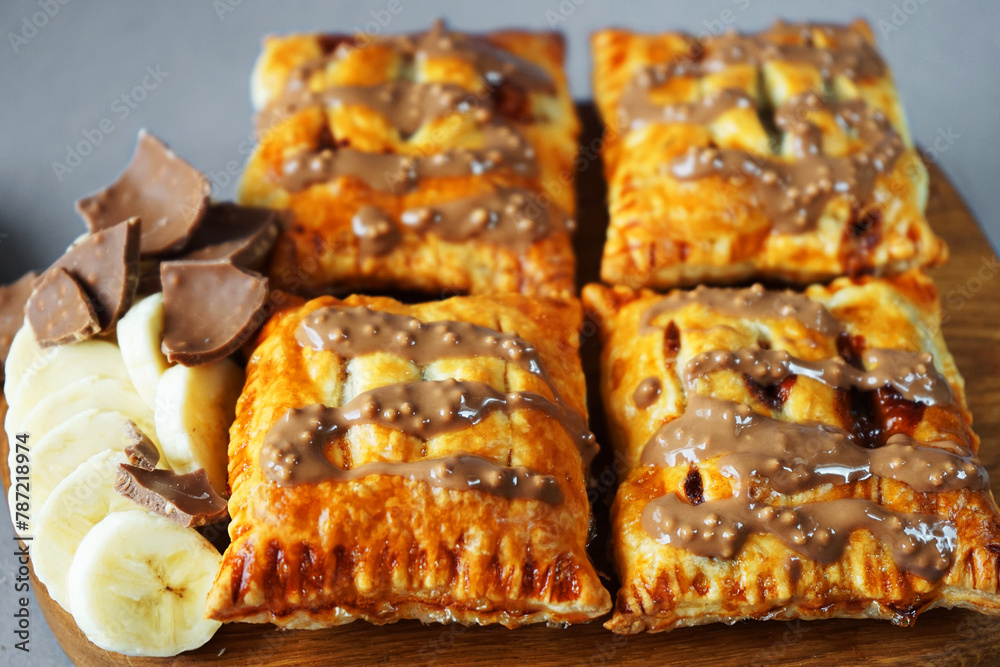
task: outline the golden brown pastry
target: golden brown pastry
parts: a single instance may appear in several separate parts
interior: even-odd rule
[[[231,542],[208,602],[210,616],[225,621],[270,622],[289,628],[318,628],[363,619],[380,624],[410,617],[426,622],[497,623],[510,627],[536,622],[584,622],[609,611],[611,602],[585,552],[590,518],[585,486],[587,470],[596,446],[586,424],[584,380],[578,356],[579,303],[505,295],[464,297],[410,306],[381,297],[321,298],[280,311],[263,329],[249,363],[246,386],[238,405],[229,451]]]
[[[847,26],[779,23],[759,35],[726,34],[701,40],[682,34],[643,35],[615,29],[599,31],[593,37],[595,99],[607,127],[604,158],[609,185],[610,224],[602,265],[602,280],[636,288],[734,282],[754,276],[804,284],[846,274],[892,274],[945,261],[948,249],[932,232],[924,216],[928,183],[927,171],[916,152],[887,66],[876,51],[871,30],[862,20]]]
[[[299,35],[267,38],[252,77],[253,100],[258,113],[259,141],[243,176],[238,197],[242,203],[290,209],[294,215],[279,241],[268,273],[280,288],[305,292],[390,287],[456,294],[517,292],[541,295],[568,295],[574,290],[574,258],[570,241],[574,222],[573,168],[579,127],[562,67],[565,46],[559,34],[506,31],[474,36],[450,31],[439,24],[426,33],[368,38],[330,35]]]
[[[750,288],[700,288],[663,295],[621,287],[586,286],[583,300],[602,324],[602,392],[614,446],[628,469],[613,506],[614,555],[622,584],[608,629],[625,634],[744,619],[853,617],[882,618],[904,626],[932,607],[965,607],[1000,614],[1000,519],[986,472],[976,456],[979,443],[965,404],[963,382],[939,332],[940,308],[932,281],[914,270],[893,278],[844,278],[797,293]]]

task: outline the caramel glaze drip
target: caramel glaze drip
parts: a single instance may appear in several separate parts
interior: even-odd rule
[[[852,443],[847,432],[827,425],[806,425],[772,419],[753,412],[748,405],[693,394],[684,414],[660,428],[644,447],[642,464],[669,468],[685,462],[696,464],[720,457],[719,466],[740,482],[738,495],[746,496],[745,483],[753,477],[767,479],[775,490],[784,494],[796,494],[823,484],[841,485],[864,480],[873,476],[896,479],[923,493],[969,488],[977,491],[989,487],[989,475],[968,449],[950,441],[941,441],[924,445],[906,435],[897,434],[889,438],[886,445],[876,449],[861,448]]]
[[[303,109],[317,106],[327,108],[345,105],[356,105],[372,109],[381,115],[404,136],[410,136],[428,122],[455,113],[468,113],[477,109],[477,119],[485,120],[489,115],[491,103],[455,84],[436,82],[416,82],[405,80],[392,80],[380,85],[370,86],[339,85],[316,91],[308,89],[302,80],[293,77],[284,93],[270,102],[259,114],[257,120],[258,131],[264,131]]]
[[[689,505],[672,493],[650,501],[642,511],[641,521],[644,528],[657,542],[681,548],[700,556],[730,558],[737,554],[750,533],[772,534],[788,547],[822,564],[831,564],[841,557],[853,530],[864,529],[870,531],[877,541],[888,546],[898,567],[933,582],[938,580],[948,571],[958,535],[954,526],[931,515],[892,512],[867,500],[846,498],[782,508],[738,498],[708,501],[696,506]]]
[[[349,481],[371,474],[397,475],[424,481],[434,486],[456,489],[477,489],[511,498],[522,498],[557,503],[561,501],[555,478],[524,469],[499,466],[479,457],[457,456],[413,462],[378,462],[347,470],[337,468],[323,455],[326,443],[345,434],[353,425],[376,424],[424,439],[474,426],[494,412],[512,413],[524,409],[537,410],[558,421],[578,443],[593,443],[593,437],[576,414],[568,411],[561,405],[533,392],[501,392],[484,383],[451,380],[411,382],[379,387],[360,394],[343,406],[334,408],[317,404],[289,410],[265,436],[260,455],[260,462],[266,478],[280,485],[314,484],[326,481]]]
[[[809,329],[825,335],[834,335],[843,330],[840,322],[820,303],[814,301],[803,295],[788,291],[766,290],[760,283],[748,288],[714,288],[699,286],[692,290],[675,291],[650,306],[643,314],[639,331],[642,335],[659,332],[662,328],[652,324],[659,316],[695,304],[699,304],[711,310],[730,316],[751,319],[793,317]]]
[[[492,122],[482,127],[483,143],[482,148],[457,148],[427,156],[390,153],[369,153],[346,147],[301,150],[285,160],[279,180],[282,187],[293,192],[343,176],[352,176],[360,179],[370,187],[394,194],[404,194],[415,189],[422,179],[478,175],[506,168],[518,175],[531,178],[537,175],[537,157],[534,149],[524,136],[511,126]]]
[[[661,393],[662,387],[661,381],[656,376],[651,376],[642,380],[633,393],[633,401],[638,409],[645,409],[652,405],[657,400]]]
[[[729,179],[748,178],[753,186],[753,198],[764,208],[772,222],[772,232],[782,234],[801,233],[813,229],[826,206],[834,197],[843,196],[849,198],[855,210],[861,210],[871,200],[877,175],[889,172],[905,148],[901,138],[881,111],[870,108],[861,99],[838,103],[822,99],[816,92],[807,92],[789,100],[776,111],[774,123],[791,137],[794,160],[789,161],[755,154],[744,150],[697,147],[671,161],[669,168],[671,175],[682,181],[699,179],[714,175]],[[855,133],[864,147],[848,156],[829,156],[822,153],[822,135],[818,126],[804,118],[802,110],[831,112],[841,125]]]
[[[500,246],[523,250],[539,240],[558,232],[569,233],[575,230],[575,221],[569,218],[556,206],[541,206],[537,200],[537,194],[525,189],[498,187],[495,191],[425,207],[410,209],[403,212],[401,222],[404,229],[411,229],[421,234],[431,233],[448,242],[461,243],[474,239]],[[360,242],[360,250],[363,255],[382,255],[396,247],[402,240],[401,229],[388,214],[376,207],[368,205],[360,208],[353,219],[353,229]]]
[[[754,100],[744,91],[732,89],[721,90],[698,101],[671,105],[657,105],[650,100],[650,91],[676,77],[702,77],[732,65],[749,64],[758,67],[769,61],[787,61],[813,64],[827,82],[839,74],[853,80],[880,77],[885,74],[885,64],[872,44],[857,32],[838,26],[823,26],[806,24],[797,26],[779,25],[779,31],[801,30],[804,44],[781,44],[771,41],[765,36],[728,33],[699,42],[692,42],[689,52],[670,62],[658,63],[641,68],[626,85],[619,102],[619,118],[622,129],[630,129],[647,122],[708,124],[723,112],[738,106],[756,106]],[[838,43],[834,49],[815,45],[812,30],[820,30]]]
[[[775,491],[785,494],[799,493],[823,484],[841,485],[876,477],[896,479],[923,493],[965,489],[989,489],[989,476],[968,449],[948,440],[925,445],[901,433],[891,437],[883,448],[867,449],[855,446],[845,431],[824,425],[804,425],[776,420],[754,413],[747,405],[692,394],[685,414],[661,427],[644,448],[642,459],[644,465],[670,467],[687,462],[695,465],[718,457],[719,470],[738,481],[734,497],[690,506],[671,494],[651,501],[643,511],[643,526],[654,539],[690,550],[699,555],[732,558],[750,532],[772,533],[793,549],[819,562],[828,563],[838,559],[852,530],[864,528],[889,545],[899,566],[934,581],[948,568],[954,541],[954,526],[931,517],[895,513],[864,500],[823,501],[785,510],[752,501],[749,481],[754,478],[767,480]]]
[[[744,374],[762,385],[775,385],[794,375],[802,375],[838,389],[873,390],[890,385],[906,400],[932,405],[949,405],[955,401],[947,380],[935,368],[932,355],[908,351],[876,348],[864,352],[864,362],[871,370],[867,371],[856,369],[839,356],[818,361],[807,361],[791,356],[787,351],[769,350],[753,347],[733,351],[719,350],[704,352],[692,358],[684,371],[688,385],[695,378],[720,370],[729,370]]]
[[[331,351],[344,359],[380,352],[394,354],[421,366],[446,358],[491,357],[516,365],[537,376],[548,386],[557,404],[563,406],[562,397],[542,365],[537,351],[531,343],[512,332],[501,332],[467,322],[446,320],[426,323],[412,317],[377,311],[364,307],[348,308],[327,307],[317,309],[303,319],[296,331],[297,342],[314,349]],[[561,407],[563,422],[580,447],[586,466],[596,452],[595,437],[587,429],[585,417],[580,413]]]

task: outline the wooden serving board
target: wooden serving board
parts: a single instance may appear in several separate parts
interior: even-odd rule
[[[99,650],[82,635],[71,617],[49,598],[43,586],[35,580],[32,588],[51,629],[70,658],[79,665],[114,665],[193,664],[209,661],[219,665],[406,664],[579,664],[590,665],[664,663],[688,665],[849,664],[881,665],[992,664],[1000,663],[1000,620],[963,610],[935,610],[920,617],[914,628],[900,628],[883,621],[832,620],[808,622],[746,622],[681,629],[664,634],[623,637],[604,630],[600,622],[566,628],[532,627],[511,631],[500,627],[425,626],[413,621],[378,627],[361,622],[322,631],[282,631],[271,626],[228,624],[202,649],[165,660],[129,658]],[[982,444],[980,456],[994,478],[994,493],[1000,488],[1000,289],[1000,266],[981,230],[943,173],[930,164],[931,186],[927,214],[934,228],[949,243],[953,257],[947,265],[933,272],[944,305],[944,333],[967,384],[968,400]],[[584,162],[578,176],[579,229],[577,243],[580,284],[596,280],[607,219],[600,152],[599,124],[591,104],[579,107],[586,127],[581,142]],[[610,461],[606,431],[597,390],[597,340],[591,335],[583,345],[593,429],[606,449],[594,465],[597,478]],[[618,589],[607,556],[609,508],[614,491],[613,483],[594,508],[598,533],[591,545],[591,556],[600,571],[609,573],[608,587]],[[0,443],[0,468],[6,468],[6,443]],[[10,479],[3,469],[5,488]]]

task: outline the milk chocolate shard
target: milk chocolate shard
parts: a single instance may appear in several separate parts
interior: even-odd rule
[[[123,462],[118,469],[118,474],[114,487],[115,491],[140,505],[185,527],[203,526],[225,520],[228,515],[227,502],[215,492],[204,469],[186,474],[178,474],[171,470],[161,469],[149,470]]]
[[[54,267],[44,273],[27,303],[25,309],[25,314],[41,347],[50,347],[78,342],[91,337],[101,329],[95,309],[80,284],[64,268]]]
[[[242,345],[263,322],[262,313],[268,291],[267,279],[255,272],[240,268],[227,261],[185,261],[164,262],[161,266],[164,304],[164,334],[162,349],[170,361],[190,366],[198,365],[226,357]]]
[[[30,272],[13,283],[0,287],[0,382],[4,381],[4,365],[14,336],[23,324],[25,306],[32,292],[32,287],[37,277],[34,272]]]
[[[82,241],[71,247],[50,269],[63,268],[80,283],[93,305],[99,321],[101,331],[109,331],[130,306],[137,288],[140,238],[140,221],[136,218],[132,218],[107,229],[85,236]]]
[[[152,470],[156,468],[160,458],[160,453],[152,442],[136,425],[131,419],[124,424],[124,430],[131,443],[123,449],[128,463],[133,466],[146,470]]]
[[[203,174],[178,156],[156,137],[144,130],[140,130],[136,150],[130,162],[116,181],[101,191],[78,201],[76,207],[91,232],[104,230],[129,217],[138,216],[143,220],[141,251],[144,256],[158,255],[182,249],[194,233],[205,215],[210,193],[210,183]]]
[[[230,260],[237,266],[254,269],[261,265],[278,237],[279,229],[279,211],[272,209],[242,206],[232,203],[210,204],[204,219],[186,247],[183,259],[198,260]]]

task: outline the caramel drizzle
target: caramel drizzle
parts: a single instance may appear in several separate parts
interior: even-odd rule
[[[569,218],[556,206],[543,206],[538,203],[536,194],[526,189],[497,187],[496,191],[404,211],[401,217],[402,227],[423,234],[431,233],[448,242],[461,243],[474,239],[487,243],[523,250],[534,243],[555,233],[570,233],[575,230],[575,222]],[[377,207],[369,205],[360,208],[351,223],[363,254],[378,256],[388,253],[402,241],[401,227],[385,212]]]
[[[633,401],[637,408],[641,409],[645,409],[652,405],[660,396],[662,389],[662,384],[658,377],[651,376],[642,380],[633,393]]]
[[[941,535],[955,529],[948,522],[892,512],[867,501],[842,516],[835,501],[824,501],[798,507],[782,518],[776,508],[753,502],[749,479],[766,479],[777,493],[794,494],[825,484],[843,485],[875,477],[895,479],[924,494],[963,489],[980,490],[989,489],[989,475],[969,449],[947,440],[925,445],[903,434],[892,435],[885,446],[873,450],[854,446],[845,431],[825,425],[805,425],[779,421],[754,413],[748,405],[693,394],[683,415],[661,427],[645,446],[642,456],[643,465],[670,467],[684,463],[696,464],[718,458],[718,469],[738,482],[733,498],[691,506],[670,495],[651,501],[643,511],[643,525],[655,540],[684,547],[699,555],[732,557],[750,532],[773,533],[791,548],[824,564],[840,557],[851,530],[865,528],[884,541],[894,538],[890,545],[899,567],[936,581],[949,566],[951,551],[941,551]],[[726,517],[701,529],[710,513]],[[897,517],[904,527],[887,519]]]
[[[654,540],[703,556],[731,559],[737,554],[750,533],[773,535],[788,547],[822,564],[832,564],[841,557],[853,531],[860,529],[870,531],[877,541],[888,546],[898,567],[933,582],[938,581],[948,570],[957,540],[957,532],[954,526],[931,515],[893,512],[867,500],[844,498],[783,508],[736,498],[708,501],[696,506],[689,505],[672,493],[650,501],[643,510],[641,520],[643,527]]]
[[[399,195],[413,191],[422,179],[457,177],[482,174],[499,170],[509,170],[517,175],[529,178],[536,177],[538,168],[537,157],[531,144],[513,127],[500,124],[487,124],[482,129],[482,148],[456,148],[428,156],[391,153],[369,153],[346,147],[299,150],[286,159],[278,178],[282,187],[290,192],[301,191],[313,185],[328,182],[338,177],[357,177],[371,188]]]
[[[648,307],[642,316],[639,333],[643,335],[660,332],[662,328],[653,324],[658,317],[696,304],[728,316],[750,319],[777,318],[794,318],[809,329],[825,335],[834,335],[842,331],[842,325],[822,304],[814,301],[803,295],[788,291],[783,292],[767,290],[759,283],[747,288],[714,288],[699,286],[692,290],[675,291]]]
[[[739,149],[721,149],[710,147],[696,147],[669,162],[669,171],[678,181],[695,180],[715,175],[728,179],[749,179],[753,187],[752,195],[757,204],[763,207],[772,223],[772,232],[780,234],[801,233],[813,229],[828,203],[836,197],[846,197],[856,209],[861,209],[871,200],[877,176],[889,172],[905,148],[901,138],[881,111],[869,107],[860,99],[839,103],[823,99],[814,91],[790,99],[776,111],[775,121],[778,128],[788,133],[795,159],[790,161],[763,156]],[[846,129],[853,130],[865,147],[848,156],[830,156],[822,153],[822,135],[818,126],[802,117],[802,110],[830,112]]]
[[[303,319],[296,331],[296,338],[301,345],[320,350],[330,351],[345,359],[380,352],[402,357],[417,365],[422,366],[447,358],[491,357],[517,366],[536,376],[546,384],[558,406],[564,406],[562,396],[544,368],[537,350],[531,343],[512,332],[503,332],[464,321],[445,320],[427,323],[409,316],[394,314],[363,307],[343,308],[329,306],[313,311]],[[596,439],[587,428],[585,415],[563,407],[562,422],[579,446],[587,466],[596,452]]]
[[[330,108],[349,105],[365,106],[382,115],[404,136],[410,136],[427,123],[454,113],[469,113],[476,109],[477,119],[487,120],[492,109],[492,101],[467,91],[456,84],[439,82],[416,82],[404,80],[392,80],[380,85],[370,86],[336,85],[318,91],[309,89],[299,79],[292,79],[284,93],[270,102],[257,117],[257,129],[262,132],[304,109],[315,107]]]
[[[750,347],[733,351],[725,350],[706,351],[690,359],[685,371],[686,382],[690,385],[694,379],[721,370],[729,370],[744,374],[762,385],[776,385],[792,375],[801,375],[839,389],[874,390],[884,386],[892,386],[906,400],[932,405],[951,405],[954,401],[953,393],[945,377],[937,371],[931,354],[880,348],[868,349],[864,354],[864,363],[873,370],[863,371],[850,366],[841,356],[817,361],[808,361],[795,357],[784,351]]]
[[[266,435],[260,453],[260,465],[268,479],[280,485],[314,484],[326,481],[348,481],[370,474],[400,475],[446,488],[476,489],[512,497],[558,502],[550,487],[557,484],[554,478],[521,468],[506,468],[475,457],[449,457],[445,460],[429,460],[414,462],[379,462],[344,470],[333,465],[324,455],[326,444],[346,433],[353,425],[374,424],[424,439],[474,426],[496,411],[509,415],[519,410],[536,410],[558,421],[578,443],[593,442],[593,436],[580,422],[577,414],[538,394],[530,392],[501,392],[482,382],[449,380],[410,382],[379,387],[360,394],[343,406],[335,408],[317,404],[288,410]],[[444,462],[452,469],[447,476],[439,472]]]
[[[736,108],[756,109],[756,101],[747,92],[733,88],[726,88],[711,93],[695,101],[666,104],[655,104],[649,96],[650,83],[648,79],[648,72],[642,72],[628,84],[623,92],[619,109],[619,124],[622,129],[635,129],[649,123],[686,123],[698,125],[708,125],[725,113]]]
[[[643,465],[670,467],[686,462],[696,464],[720,457],[719,468],[741,483],[737,496],[746,497],[745,481],[755,477],[768,480],[776,491],[792,495],[826,483],[841,485],[876,477],[896,479],[923,493],[970,488],[978,491],[989,486],[988,472],[977,461],[970,450],[950,441],[941,441],[925,445],[904,434],[893,435],[882,448],[870,449],[854,446],[846,431],[827,425],[806,425],[772,419],[754,412],[746,405],[694,394],[684,414],[661,427],[645,445],[642,456]]]

